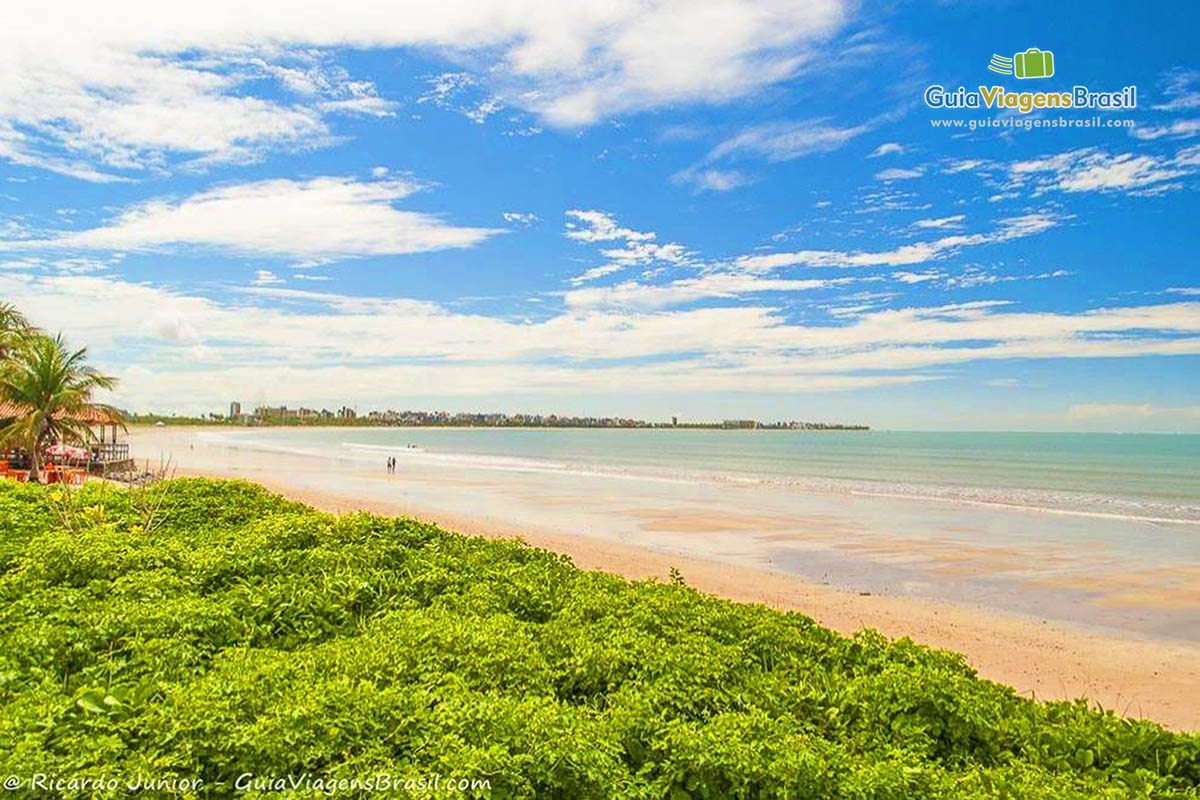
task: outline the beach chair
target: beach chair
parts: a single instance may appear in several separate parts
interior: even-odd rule
[[[7,476],[19,482],[28,482],[29,474],[29,470],[13,470],[11,469],[7,471]]]
[[[65,473],[63,482],[69,486],[82,486],[86,483],[87,474],[86,470],[80,469],[72,469]]]

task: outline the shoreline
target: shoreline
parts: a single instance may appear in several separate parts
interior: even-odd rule
[[[1021,695],[1042,700],[1072,700],[1081,697],[1121,715],[1147,718],[1174,730],[1200,731],[1200,703],[1193,698],[1200,681],[1200,646],[1179,640],[1125,637],[947,601],[848,590],[787,574],[584,536],[574,536],[527,526],[519,527],[464,514],[453,514],[400,502],[298,486],[281,480],[243,472],[179,467],[176,474],[252,481],[282,495],[330,513],[363,512],[417,518],[466,535],[520,540],[531,546],[567,555],[580,569],[604,571],[632,580],[667,579],[672,567],[695,589],[733,601],[764,604],[777,609],[801,613],[845,635],[870,627],[891,638],[909,638],[924,645],[961,653],[981,677],[1013,687]]]
[[[790,487],[809,495],[820,495],[838,498],[864,498],[926,503],[954,508],[976,508],[992,511],[1040,514],[1115,522],[1145,523],[1155,525],[1200,526],[1200,516],[1166,516],[1064,507],[1028,502],[988,499],[971,496],[979,487],[968,485],[955,487],[965,493],[955,496],[945,496],[925,491],[917,484],[902,484],[904,491],[875,487],[871,480],[862,478],[827,479],[812,475],[729,473],[700,469],[681,475],[665,474],[648,467],[607,464],[589,465],[568,463],[562,468],[523,467],[522,471],[531,472],[543,471],[553,474],[670,483],[705,483],[722,486],[777,488]],[[528,431],[563,430],[540,427],[498,426],[398,426],[422,432],[465,430],[503,430]],[[278,425],[261,427],[241,426],[236,430],[304,430],[319,427],[337,428],[352,431],[372,431],[390,428],[386,426],[326,426]],[[174,430],[206,434],[230,432],[232,426],[210,425],[181,426]],[[131,426],[131,430],[147,434],[166,431],[148,426]],[[1078,494],[1086,497],[1086,492],[1071,490],[1046,490],[1061,495]],[[618,429],[585,429],[578,430],[622,430]],[[845,485],[836,485],[837,480],[843,480]]]

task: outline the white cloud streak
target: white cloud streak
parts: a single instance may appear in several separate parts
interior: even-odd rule
[[[1075,421],[1110,420],[1114,419],[1143,420],[1156,418],[1200,419],[1200,406],[1171,408],[1159,407],[1149,404],[1075,404],[1068,408],[1068,419]]]
[[[776,122],[753,126],[718,144],[709,154],[707,158],[710,162],[728,158],[749,156],[761,156],[772,162],[792,160],[810,154],[836,150],[854,138],[872,130],[868,124],[846,127],[837,126],[824,119],[815,119],[795,122]]]
[[[1085,148],[1013,163],[1008,166],[1009,183],[1006,189],[1020,188],[1032,181],[1034,197],[1053,191],[1069,193],[1092,192],[1115,192],[1136,193],[1163,187],[1181,188],[1181,184],[1166,183],[1195,173],[1200,163],[1200,146],[1181,149],[1173,156],[1125,153],[1111,154],[1098,148]]]
[[[690,185],[696,193],[709,191],[716,192],[725,192],[753,183],[753,178],[743,171],[706,167],[692,166],[674,174],[671,179],[675,184]]]
[[[419,190],[422,185],[410,180],[357,181],[349,178],[325,177],[301,181],[282,179],[218,186],[178,201],[154,200],[134,206],[103,226],[75,232],[64,232],[50,238],[0,241],[0,251],[46,248],[70,250],[146,251],[191,246],[252,255],[327,259],[360,256],[405,254],[471,246],[500,231],[494,229],[450,226],[435,215],[397,209],[392,205]]]
[[[922,177],[925,170],[921,167],[914,168],[891,168],[883,170],[875,174],[876,179],[882,181],[889,182],[901,180],[910,180]]]
[[[906,148],[901,144],[897,142],[888,142],[878,145],[866,158],[877,158],[889,155],[898,155],[906,152]]]
[[[683,305],[705,299],[722,298],[736,298],[763,292],[795,292],[827,288],[850,284],[854,279],[769,279],[749,274],[733,273],[712,273],[698,277],[683,279],[662,285],[649,285],[630,281],[613,286],[578,289],[565,294],[565,303],[572,308],[615,308],[656,309]]]
[[[245,302],[224,302],[99,275],[32,275],[0,271],[0,294],[24,308],[39,325],[65,330],[72,340],[91,344],[98,364],[122,371],[135,364],[146,374],[122,387],[120,401],[146,408],[188,386],[187,397],[212,404],[261,392],[273,398],[284,385],[293,401],[319,401],[332,391],[368,402],[387,386],[403,385],[405,394],[474,394],[541,391],[575,395],[618,385],[625,391],[823,391],[913,382],[938,377],[924,370],[987,360],[1101,358],[1200,354],[1200,303],[1186,302],[1094,309],[1077,313],[1023,312],[993,302],[864,312],[846,324],[801,324],[772,308],[739,306],[679,310],[571,308],[533,323],[452,311],[430,302],[403,298],[366,298],[269,286],[245,288]]]
[[[1180,111],[1200,108],[1200,71],[1182,68],[1173,70],[1165,76],[1164,85],[1164,93],[1169,99],[1165,102],[1151,106],[1154,110],[1167,111]]]
[[[762,272],[793,266],[824,267],[880,267],[911,266],[936,260],[966,248],[1011,241],[1047,231],[1059,224],[1058,217],[1044,212],[1000,219],[995,230],[985,233],[951,235],[934,240],[903,245],[889,251],[871,252],[866,251],[850,252],[823,250],[810,250],[764,255],[743,256],[737,260],[738,266],[746,270]]]
[[[1159,125],[1139,125],[1130,129],[1130,134],[1135,138],[1143,140],[1155,140],[1163,138],[1179,139],[1188,138],[1200,135],[1200,119],[1186,119]]]
[[[621,242],[619,246],[602,248],[600,252],[608,261],[604,264],[589,269],[569,280],[576,286],[633,267],[655,265],[677,267],[694,266],[696,262],[694,255],[678,242],[658,243],[656,233],[639,231],[620,226],[613,215],[601,211],[572,209],[566,212],[567,220],[564,236],[582,243],[598,243]]]
[[[959,214],[934,218],[925,218],[917,220],[913,223],[913,226],[920,229],[936,229],[961,228],[965,218],[965,214]]]

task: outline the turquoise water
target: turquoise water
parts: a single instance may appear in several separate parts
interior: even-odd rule
[[[639,474],[654,479],[774,484],[786,489],[921,498],[943,501],[1015,506],[1070,513],[1200,523],[1200,435],[1181,435],[959,432],[834,432],[659,430],[362,428],[319,428],[311,429],[253,429],[205,435],[236,440],[243,446],[324,454],[366,463],[393,455],[414,467],[423,462],[498,470]]]

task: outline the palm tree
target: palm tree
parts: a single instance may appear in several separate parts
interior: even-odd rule
[[[32,331],[32,327],[26,318],[12,304],[0,302],[0,360],[6,358],[9,352],[27,335]]]
[[[102,374],[86,364],[87,348],[70,352],[61,334],[53,336],[38,332],[27,333],[20,345],[9,351],[4,367],[0,372],[0,402],[6,403],[0,421],[0,442],[17,444],[31,455],[31,480],[37,481],[42,451],[46,445],[56,442],[87,442],[95,438],[86,418],[87,411],[104,411],[119,421],[120,412],[92,401],[92,393],[99,389],[112,389],[117,379]]]

